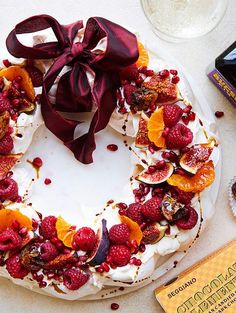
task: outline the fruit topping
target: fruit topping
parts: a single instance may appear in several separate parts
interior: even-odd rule
[[[44,183],[46,185],[52,184],[50,183],[52,182],[50,178],[45,178]]]
[[[40,227],[39,230],[40,235],[41,235],[46,239],[51,239],[57,236],[57,231],[56,226],[57,218],[54,216],[48,216],[43,219]]]
[[[149,62],[149,57],[148,52],[145,48],[143,44],[139,41],[138,42],[139,57],[138,60],[136,62],[137,67],[146,66],[148,66]]]
[[[107,258],[107,262],[110,264],[113,264],[120,267],[123,266],[127,265],[129,262],[131,257],[131,253],[129,248],[125,245],[111,245],[109,251]]]
[[[5,179],[8,173],[21,157],[23,155],[21,154],[14,154],[10,155],[6,155],[8,156],[0,155],[0,180]]]
[[[10,116],[9,112],[5,111],[6,112],[0,113],[0,140],[8,133],[9,129]]]
[[[201,167],[194,176],[190,177],[191,176],[185,175],[173,174],[167,181],[170,185],[175,186],[182,190],[186,192],[193,192],[195,193],[203,191],[205,188],[212,184],[215,178],[214,163],[210,160]]]
[[[39,168],[42,167],[43,163],[42,159],[39,157],[35,157],[32,162],[32,163],[35,168]]]
[[[142,238],[142,232],[140,227],[139,224],[134,221],[128,217],[123,215],[120,217],[121,222],[127,225],[129,229],[130,232],[129,237],[128,239],[130,243],[134,242],[134,240],[137,244],[137,246],[139,246],[141,242]]]
[[[21,264],[29,271],[37,271],[41,269],[43,265],[43,262],[40,256],[40,251],[39,244],[34,244],[34,243],[32,244],[28,244],[21,252],[20,258],[21,260]]]
[[[6,178],[0,181],[0,197],[2,200],[6,200],[15,201],[18,197],[18,186],[16,182],[16,181],[11,178]]]
[[[169,227],[167,226],[162,226],[158,223],[154,223],[149,225],[144,229],[143,234],[143,239],[142,239],[145,244],[154,244],[161,240],[164,237],[166,229]]]
[[[190,207],[188,207],[188,211],[186,216],[185,217],[180,219],[176,221],[176,225],[178,228],[186,230],[191,229],[197,224],[198,219],[198,215],[194,208]]]
[[[21,263],[20,257],[17,253],[17,255],[13,255],[6,260],[6,268],[11,277],[15,278],[22,279],[26,276],[27,276],[29,272],[27,271],[29,270],[25,269]]]
[[[172,197],[167,193],[164,197],[161,206],[161,210],[164,216],[167,220],[172,222],[174,219],[175,214],[181,209],[185,206],[177,201],[176,199]]]
[[[130,230],[127,224],[123,223],[119,224],[117,224],[112,226],[109,231],[109,237],[112,243],[117,244],[122,244],[126,243],[127,240],[128,242],[130,235]]]
[[[75,255],[73,251],[71,253],[58,255],[57,257],[52,260],[48,262],[43,265],[43,268],[48,270],[59,269],[63,269],[66,265],[70,264],[74,264],[78,259]]]
[[[92,251],[96,243],[96,235],[94,231],[89,227],[82,227],[74,234],[73,241],[79,249],[83,250],[84,251]],[[74,247],[74,244],[73,245]]]
[[[10,103],[10,102],[6,97],[5,98],[1,92],[0,94],[0,112],[4,112],[9,110],[11,106]]]
[[[137,224],[141,225],[143,221],[143,216],[141,210],[142,212],[142,205],[138,203],[133,203],[129,205],[127,210],[126,214],[129,218],[137,223]]]
[[[48,241],[49,242],[45,242],[40,245],[40,252],[41,258],[45,261],[50,261],[54,259],[58,256],[58,251],[55,245]]]
[[[127,103],[127,104],[132,105],[133,101],[133,94],[137,89],[138,88],[133,85],[127,84],[123,87],[124,91],[124,97]]]
[[[0,154],[5,155],[9,154],[12,150],[14,146],[13,144],[13,140],[11,136],[6,134],[0,141]]]
[[[115,303],[112,303],[111,306],[111,310],[118,310],[119,308],[119,304]]]
[[[162,201],[161,198],[157,197],[152,197],[152,198],[145,202],[142,207],[142,213],[144,216],[152,221],[160,221],[164,219],[163,215],[160,208],[160,205]]]
[[[175,197],[177,201],[183,204],[190,204],[193,197],[194,197],[194,193],[192,192],[186,192],[176,187],[172,187],[170,191],[171,191],[171,195]]]
[[[168,179],[172,174],[174,169],[172,164],[170,163],[165,163],[165,167],[164,168],[159,170],[157,169],[153,172],[149,173],[151,172],[147,170],[145,170],[138,175],[137,179],[142,182],[144,183],[153,185],[162,183]]]
[[[109,151],[113,151],[114,152],[118,150],[118,146],[115,144],[109,144],[108,146],[107,144],[107,148]]]
[[[63,282],[66,287],[70,290],[76,290],[83,286],[89,279],[89,275],[82,272],[78,269],[73,268],[66,270],[63,274]]]
[[[147,128],[149,117],[148,119],[147,115],[142,112],[139,122],[138,130],[135,141],[135,145],[136,147],[141,149],[149,146],[150,142],[149,138],[148,137],[148,128]]]
[[[7,228],[11,228],[14,222],[17,222],[18,227],[21,228],[25,227],[29,230],[32,229],[32,223],[31,219],[24,215],[20,212],[17,210],[3,209],[1,210],[0,211],[0,231],[3,231],[7,229]]]
[[[14,231],[11,229],[7,229],[0,233],[0,250],[3,251],[11,250],[19,248],[21,245],[22,240],[19,234]]]
[[[180,160],[180,165],[183,169],[192,174],[196,174],[197,172],[202,166],[209,158],[213,150],[213,147],[203,144],[193,145],[185,154],[184,153]]]
[[[165,146],[165,139],[162,135],[163,132],[165,127],[164,123],[163,108],[164,107],[162,107],[152,114],[148,122],[148,137],[151,142],[153,142],[156,146],[160,148],[164,148]]]
[[[58,239],[62,241],[64,245],[71,248],[74,237],[74,236],[76,232],[71,225],[64,220],[60,215],[57,219],[55,224],[56,232]],[[54,233],[55,235],[55,232]]]
[[[93,250],[91,253],[89,258],[88,261],[91,265],[99,265],[103,263],[106,259],[108,252],[110,244],[108,232],[106,225],[106,220],[104,219],[103,218],[101,227],[98,229],[97,236],[97,240]]]
[[[38,87],[42,86],[43,82],[43,73],[36,67],[32,65],[29,65],[25,66],[25,69],[28,73],[32,81],[34,87]]]
[[[216,117],[219,118],[223,117],[224,116],[224,112],[222,111],[216,111],[215,114]]]
[[[183,114],[183,110],[176,104],[173,104],[169,105],[165,105],[164,108],[163,114],[164,124],[168,127],[172,127],[176,125],[181,118]]]
[[[143,87],[136,89],[133,93],[132,97],[132,101],[131,108],[135,111],[141,111],[141,110],[145,111],[152,107],[156,103],[158,95],[155,91],[149,89],[144,87]]]
[[[178,123],[173,127],[171,128],[166,138],[166,145],[168,149],[181,149],[185,147],[192,142],[193,138],[193,135],[191,130],[184,125],[179,123]]]

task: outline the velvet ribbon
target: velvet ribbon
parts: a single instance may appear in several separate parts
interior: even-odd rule
[[[106,19],[99,17],[95,17],[89,18],[86,25],[82,42],[77,42],[74,40],[78,32],[83,26],[83,21],[78,21],[69,25],[60,25],[57,20],[50,16],[46,15],[38,15],[29,18],[17,24],[7,37],[6,44],[9,52],[16,57],[20,57],[30,59],[54,59],[54,61],[44,77],[42,89],[42,113],[46,127],[60,139],[74,154],[79,161],[86,164],[93,162],[92,154],[96,147],[95,138],[95,134],[106,127],[117,102],[115,92],[120,85],[119,73],[122,69],[135,62],[138,57],[138,49],[136,36],[124,28]],[[74,132],[77,125],[82,122],[64,118],[60,112],[90,112],[94,103],[97,108],[91,120],[88,132],[74,139]],[[51,27],[55,35],[57,41],[45,43],[32,47],[25,46],[19,40],[16,35],[37,32]],[[48,94],[57,77],[65,66],[69,66],[69,70],[61,75],[56,93],[56,103],[52,104],[49,99]],[[93,51],[99,41],[106,36],[107,42],[105,51],[98,54]],[[95,77],[93,86],[90,85],[86,74],[88,72],[94,73]]]

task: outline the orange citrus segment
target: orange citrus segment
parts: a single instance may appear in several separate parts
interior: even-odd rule
[[[186,175],[186,176],[181,175],[177,174],[173,174],[167,181],[170,185],[175,186],[182,190],[186,192],[193,192],[195,193],[203,191],[205,188],[212,184],[215,178],[214,163],[210,160],[201,167],[194,176],[191,177]]]
[[[26,92],[26,94],[30,101],[34,101],[35,95],[34,87],[33,86],[32,81],[27,71],[23,68],[19,66],[9,66],[11,67],[4,68],[0,70],[0,77],[4,77],[8,80],[12,81],[13,80],[18,76],[19,76],[23,79],[19,82],[21,88]]]
[[[148,122],[148,137],[151,142],[154,142],[155,145],[160,148],[164,148],[166,147],[165,143],[165,139],[162,135],[163,131],[165,127],[163,117],[163,107],[162,107],[152,114]]]
[[[149,62],[149,57],[148,53],[143,44],[139,41],[138,42],[139,57],[138,60],[136,62],[137,67],[146,66],[148,66]]]
[[[20,227],[25,227],[29,230],[33,229],[32,228],[32,223],[31,219],[17,210],[6,209],[2,209],[1,211],[0,209],[0,231],[3,231],[7,229],[12,227],[12,223],[15,221],[17,221],[20,225]]]
[[[72,247],[72,243],[74,235],[76,231],[72,229],[71,230],[71,225],[64,220],[61,216],[59,216],[56,223],[57,234],[58,238],[62,241],[64,245],[68,247]]]
[[[129,239],[130,243],[132,240],[136,240],[138,245],[139,245],[142,239],[143,235],[143,234],[140,227],[137,223],[133,221],[129,218],[127,216],[121,215],[120,218],[121,222],[125,224],[129,227],[130,231],[130,235]]]

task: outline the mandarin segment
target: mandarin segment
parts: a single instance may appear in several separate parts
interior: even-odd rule
[[[31,219],[17,210],[6,209],[2,209],[1,211],[0,209],[0,231],[3,231],[7,229],[7,228],[11,228],[14,221],[17,221],[20,225],[20,227],[25,227],[29,230],[32,230],[32,223]]]
[[[143,234],[139,225],[128,217],[123,215],[121,215],[120,218],[121,222],[125,224],[129,227],[130,231],[129,241],[136,240],[138,245],[140,244],[143,236]]]
[[[29,99],[29,100],[33,102],[35,98],[35,91],[33,86],[32,81],[28,73],[25,69],[20,66],[18,66],[14,65],[0,70],[0,77],[4,77],[8,80],[13,81],[15,78],[20,76],[22,79],[19,83],[21,88],[25,91],[27,96]]]
[[[137,67],[146,66],[148,66],[149,62],[149,57],[148,52],[145,48],[143,44],[139,41],[138,42],[139,57],[138,60],[136,62]]]
[[[148,122],[148,137],[151,142],[154,142],[155,145],[160,148],[164,148],[166,147],[165,143],[165,139],[162,135],[163,132],[165,127],[163,116],[163,107],[162,107],[152,114]]]
[[[68,247],[72,247],[72,243],[74,235],[76,231],[72,229],[71,230],[71,225],[64,220],[60,215],[57,219],[56,225],[57,235],[59,240],[61,240],[64,244],[64,245]]]
[[[167,181],[169,185],[175,186],[182,190],[186,192],[193,192],[195,193],[203,191],[205,188],[212,184],[215,178],[215,174],[214,165],[212,161],[210,160],[201,167],[194,176],[191,177],[186,175],[173,174]]]

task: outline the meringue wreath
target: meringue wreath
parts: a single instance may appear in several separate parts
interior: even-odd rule
[[[149,52],[137,37],[120,26],[101,18],[91,18],[84,29],[81,21],[64,27],[51,17],[42,15],[31,18],[17,25],[7,38],[7,47],[13,56],[25,58],[14,61],[4,60],[0,73],[0,247],[0,275],[11,279],[18,284],[53,296],[71,300],[92,297],[102,297],[116,295],[116,287],[121,291],[143,285],[152,278],[157,269],[177,250],[185,254],[199,235],[206,214],[203,202],[211,206],[208,193],[202,192],[214,182],[216,165],[219,159],[219,151],[217,139],[210,129],[213,124],[198,114],[189,98],[191,91],[176,68],[171,68],[156,56]],[[109,153],[110,159],[121,150],[121,145],[126,149],[132,164],[125,190],[118,201],[110,194],[106,194],[107,201],[104,207],[78,209],[77,215],[68,208],[50,214],[49,201],[49,191],[56,183],[52,178],[54,170],[50,168],[51,177],[41,178],[41,171],[48,166],[40,154],[34,155],[34,149],[41,139],[47,146],[47,153],[53,155],[53,147],[46,143],[55,141],[57,145],[64,148],[55,135],[72,151],[77,159],[67,150],[67,162],[70,158],[85,175],[91,165],[84,165],[92,162],[92,153],[95,148],[94,134],[104,128],[108,123],[115,140],[103,148],[103,154]],[[52,41],[52,31],[37,34],[33,37],[34,47],[19,46],[16,34],[39,31],[51,27],[58,41]],[[35,206],[30,190],[40,188],[38,181],[44,185],[45,199],[45,210]],[[71,121],[79,111],[94,114],[91,124]],[[112,36],[112,32],[125,34],[119,45]],[[64,45],[62,34],[70,34],[70,49]],[[54,135],[48,132],[47,136],[37,135],[39,130],[48,128]],[[65,172],[70,170],[70,164],[63,162],[63,152],[60,159]],[[58,184],[53,195],[58,198],[63,191]],[[79,129],[79,140],[72,139],[70,133]],[[103,72],[99,63],[111,69]],[[115,167],[124,166],[117,160]],[[70,118],[60,112],[70,112]],[[82,52],[86,41],[87,53]],[[54,155],[58,163],[61,155]],[[57,65],[63,62],[63,71]],[[77,177],[82,182],[86,177]],[[34,157],[28,158],[29,151]],[[85,61],[89,50],[91,54]],[[58,28],[65,30],[57,33]],[[78,113],[79,118],[85,113]],[[70,221],[64,216],[71,216]],[[123,59],[122,65],[117,65]],[[120,134],[119,140],[115,139]]]

